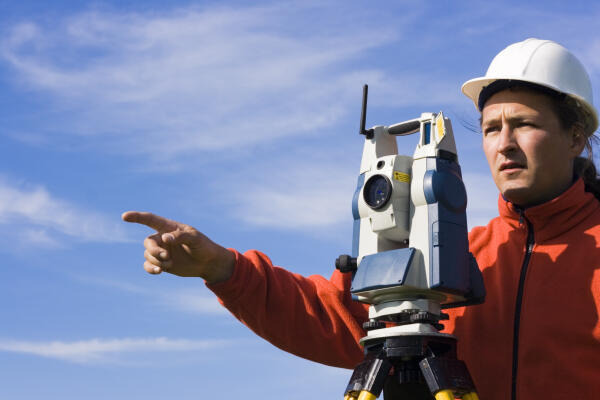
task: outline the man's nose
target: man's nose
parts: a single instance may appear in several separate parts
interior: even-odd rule
[[[499,132],[498,145],[497,151],[502,154],[510,153],[518,148],[516,140],[513,129],[507,124],[503,124],[501,131]]]

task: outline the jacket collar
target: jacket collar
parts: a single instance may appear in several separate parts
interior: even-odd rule
[[[539,243],[553,238],[569,230],[591,215],[600,205],[593,195],[585,191],[585,186],[582,179],[578,178],[571,187],[557,197],[545,203],[522,210],[512,203],[499,196],[498,205],[500,217],[514,228],[522,228],[527,226],[526,220],[532,225],[536,242]]]

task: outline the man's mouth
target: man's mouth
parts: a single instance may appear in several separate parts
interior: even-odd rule
[[[517,162],[511,161],[507,161],[509,162],[505,162],[500,165],[499,171],[523,169],[525,168],[525,165]]]

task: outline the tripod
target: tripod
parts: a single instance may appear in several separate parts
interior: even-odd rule
[[[385,399],[392,400],[453,400],[457,396],[465,400],[479,400],[465,363],[456,357],[456,338],[451,335],[432,332],[427,334],[395,333],[391,332],[380,337],[365,338],[365,359],[355,368],[345,392],[344,400],[375,400],[383,390]],[[395,328],[384,328],[383,331]]]

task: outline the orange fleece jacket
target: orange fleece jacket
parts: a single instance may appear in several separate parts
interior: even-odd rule
[[[445,330],[454,333],[459,339],[459,355],[467,364],[483,400],[504,400],[512,398],[513,384],[517,400],[594,399],[600,398],[600,203],[591,194],[584,191],[584,183],[580,178],[563,194],[551,201],[519,212],[511,203],[499,198],[499,215],[485,227],[474,228],[469,236],[470,247],[482,271],[487,292],[486,300],[484,304],[449,311],[451,318]],[[532,229],[533,247],[528,263],[526,259],[527,237]]]
[[[257,251],[248,251],[243,255],[234,250],[236,257],[236,265],[232,277],[225,282],[207,285],[219,298],[222,304],[240,320],[257,334],[281,349],[304,358],[328,365],[339,367],[352,368],[363,359],[363,351],[357,341],[366,334],[362,329],[362,323],[368,319],[367,308],[364,304],[352,301],[350,292],[351,274],[343,274],[336,270],[329,281],[320,275],[304,277],[273,265],[266,255]]]
[[[465,360],[483,400],[510,400],[513,383],[513,370],[516,366],[516,398],[520,400],[545,399],[591,399],[600,397],[600,204],[591,194],[584,192],[583,182],[579,179],[571,188],[554,200],[519,213],[513,205],[499,198],[499,215],[486,226],[473,229],[469,237],[470,247],[482,271],[487,292],[486,302],[481,305],[448,310],[450,317],[444,332],[457,334],[459,358]],[[368,318],[365,305],[352,301],[349,291],[350,277],[335,271],[329,281],[320,276],[303,277],[274,266],[263,253],[250,251],[243,255],[236,252],[237,264],[233,275],[228,281],[208,286],[232,313],[255,332],[281,349],[311,360],[334,366],[352,368],[362,360],[363,351],[356,341],[365,334],[360,326]],[[525,274],[521,274],[526,256],[526,245],[530,227],[533,231],[533,243]],[[516,314],[518,318],[517,350],[514,345]],[[517,297],[521,304],[517,312]],[[521,280],[522,294],[518,295]],[[514,364],[513,353],[518,353]]]

